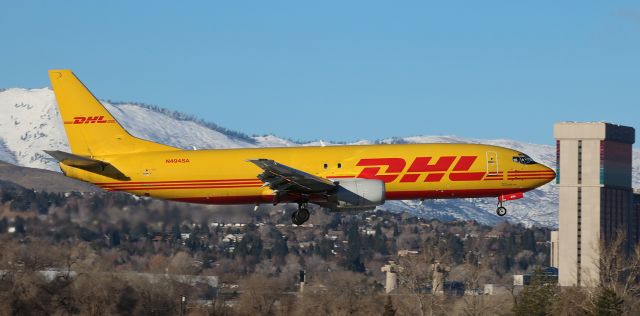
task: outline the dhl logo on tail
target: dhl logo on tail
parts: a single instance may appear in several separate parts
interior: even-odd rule
[[[92,124],[99,123],[97,124],[104,123],[115,123],[115,120],[106,120],[105,121],[104,116],[77,116],[73,118],[73,121],[65,121],[64,124]]]

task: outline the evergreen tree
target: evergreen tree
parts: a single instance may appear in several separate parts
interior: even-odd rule
[[[0,192],[1,192],[0,197],[0,203],[5,203],[14,199],[15,191],[15,190],[6,189],[2,189]]]
[[[6,218],[2,218],[1,220],[0,218],[0,234],[7,232],[8,222]]]
[[[24,218],[20,217],[22,216],[17,216],[15,219],[14,226],[15,224],[15,232],[19,234],[24,234],[26,233],[25,222]]]
[[[278,259],[277,262],[284,264],[284,259],[289,252],[289,251],[286,238],[283,237],[279,235],[274,239],[273,247],[272,248],[272,256]]]
[[[450,235],[447,239],[446,248],[450,253],[454,262],[458,263],[462,262],[465,253],[464,252],[464,245],[461,239],[458,237],[454,235]]]
[[[115,229],[113,229],[110,233],[109,235],[111,243],[111,246],[119,246],[121,242],[121,238],[119,230]]]
[[[533,274],[529,285],[525,285],[523,291],[518,294],[513,310],[514,314],[519,315],[532,315],[536,316],[551,315],[553,303],[556,297],[557,291],[557,286],[542,272],[541,268],[538,267]]]
[[[181,230],[179,224],[178,225],[177,223],[173,225],[172,230],[172,239],[175,241],[177,241],[181,239]]]
[[[375,251],[383,255],[387,255],[388,251],[386,243],[386,236],[383,234],[382,229],[382,224],[378,223],[375,228],[375,236],[374,245]]]
[[[331,240],[325,239],[321,239],[323,240],[320,240],[316,248],[315,247],[315,252],[321,257],[326,260],[332,253],[332,251],[334,248],[334,244]]]
[[[391,297],[389,296],[387,296],[387,300],[384,306],[383,316],[395,316],[396,312],[396,309],[394,309]]]
[[[358,228],[357,222],[353,221],[349,225],[347,232],[347,239],[348,243],[346,256],[345,261],[345,267],[350,270],[356,272],[364,272],[365,270],[364,264],[362,258],[362,251],[361,253],[362,242]]]
[[[135,226],[131,232],[132,238],[134,240],[147,236],[149,231],[146,224],[144,222],[140,222],[135,225]]]
[[[530,229],[526,229],[523,234],[522,239],[522,247],[523,249],[532,251],[535,254],[537,254],[537,250],[535,237],[534,230]]]
[[[237,243],[236,249],[235,251],[237,255],[246,260],[246,263],[252,267],[260,261],[260,256],[263,251],[263,243],[261,238],[258,232],[249,228],[248,229],[241,241]]]
[[[32,201],[33,200],[24,193],[22,194],[14,197],[14,198],[10,205],[11,205],[11,210],[14,211],[26,211],[31,209]]]
[[[617,315],[621,315],[623,311],[622,309],[624,301],[613,289],[606,287],[600,287],[597,292],[594,298],[594,310],[592,311],[592,315],[601,316]]]
[[[102,211],[105,206],[105,202],[101,195],[97,194],[94,194],[89,201],[89,206],[91,211],[96,212]]]

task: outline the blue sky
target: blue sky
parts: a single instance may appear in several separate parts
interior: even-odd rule
[[[273,134],[298,140],[322,139],[347,141],[417,135],[455,135],[480,138],[507,138],[540,143],[553,143],[552,128],[554,121],[610,121],[640,128],[640,3],[622,1],[326,1],[318,2],[288,1],[187,1],[183,2],[101,1],[11,1],[0,6],[0,87],[48,87],[47,68],[71,68],[99,98],[150,103],[191,114],[247,134]]]

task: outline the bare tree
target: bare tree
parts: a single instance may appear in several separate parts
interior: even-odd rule
[[[608,243],[602,241],[599,248],[600,258],[597,263],[600,273],[602,286],[609,287],[615,289],[617,293],[623,296],[640,296],[640,244],[633,249],[627,250],[627,244],[626,235],[620,231],[612,241]]]
[[[296,315],[330,315],[334,316],[343,315],[371,315],[381,312],[384,301],[377,298],[373,285],[370,280],[361,274],[350,272],[331,272],[318,277],[317,281],[325,284],[324,290],[317,292],[310,293],[306,291],[298,301],[296,311]]]
[[[466,289],[472,291],[472,295],[464,296],[464,306],[463,310],[465,315],[476,316],[484,315],[487,308],[484,295],[479,295],[481,294],[479,290],[480,286],[480,280],[484,267],[478,263],[469,263],[464,265],[465,276],[464,276]]]
[[[233,311],[230,307],[226,305],[225,301],[221,298],[216,298],[218,299],[213,300],[211,307],[209,309],[207,314],[210,316],[229,316],[233,315]]]
[[[465,287],[467,291],[466,295],[461,299],[462,303],[460,310],[461,314],[472,316],[481,315],[496,315],[509,314],[513,305],[510,297],[507,292],[495,293],[485,293],[481,286],[494,277],[492,270],[488,268],[486,261],[480,261],[467,263],[461,266],[462,274],[461,276],[465,283]]]
[[[584,315],[588,314],[591,308],[590,303],[590,293],[586,288],[578,287],[565,287],[560,289],[557,298],[552,309],[554,314],[559,315]]]
[[[630,243],[627,239],[627,234],[623,231],[619,231],[611,241],[601,240],[598,248],[599,258],[596,262],[600,275],[600,286],[614,290],[617,295],[624,299],[626,312],[636,311],[640,310],[640,244],[634,246],[635,248],[630,249]],[[591,297],[597,294],[592,290]],[[598,288],[594,286],[593,289]]]
[[[137,294],[138,301],[132,314],[137,315],[143,314],[160,315],[174,315],[179,314],[180,302],[180,295],[176,290],[174,282],[169,278],[160,278],[150,281],[144,278],[137,278],[130,281],[131,286]],[[120,292],[123,291],[121,287]]]
[[[271,278],[259,275],[254,275],[245,279],[240,282],[240,296],[237,305],[237,312],[242,315],[276,315],[277,311],[277,304],[285,291],[285,283],[282,279],[276,278]]]
[[[418,312],[418,315],[436,315],[446,313],[446,297],[435,292],[444,287],[444,278],[435,278],[433,273],[451,263],[451,257],[448,252],[437,244],[426,243],[422,253],[415,255],[409,255],[398,258],[398,264],[401,268],[398,274],[401,289],[400,293],[405,292],[409,296],[404,298],[414,302],[414,310]],[[426,291],[427,287],[431,287],[432,293]]]
[[[114,294],[119,292],[116,285],[121,283],[121,280],[109,274],[100,274],[96,275],[84,274],[80,274],[73,286],[80,313],[86,315],[100,315],[114,313],[113,304],[116,299]]]
[[[171,258],[169,263],[167,267],[169,273],[173,274],[186,275],[193,275],[199,273],[199,268],[194,264],[194,260],[192,256],[185,252],[179,252]]]

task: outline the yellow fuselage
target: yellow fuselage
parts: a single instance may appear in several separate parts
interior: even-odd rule
[[[125,182],[62,164],[60,166],[67,176],[93,183],[109,191],[126,191],[134,194],[172,200],[212,204],[271,203],[275,194],[256,177],[263,171],[247,160],[254,159],[271,159],[283,164],[314,175],[338,181],[342,178],[356,178],[379,179],[386,183],[386,199],[410,199],[492,197],[531,190],[554,179],[556,173],[547,167],[538,163],[524,164],[513,159],[522,153],[509,149],[495,146],[472,144],[402,144],[398,145],[363,145],[341,146],[198,150],[178,150],[99,156],[93,158],[108,162],[130,178]]]

